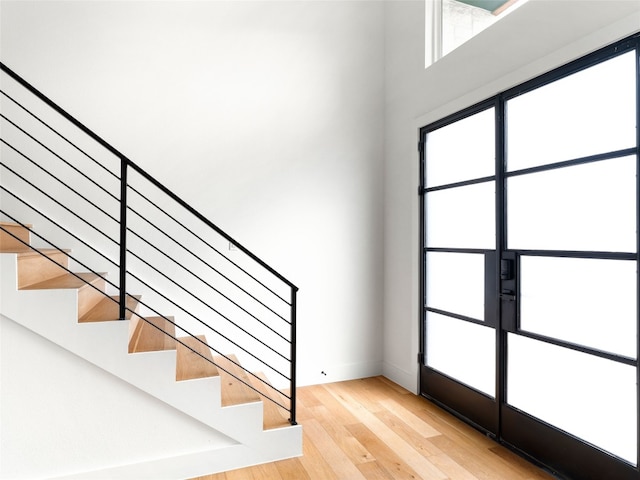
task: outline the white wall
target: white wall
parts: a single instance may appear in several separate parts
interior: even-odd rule
[[[423,126],[599,48],[640,30],[640,1],[532,0],[427,69],[424,69],[424,0],[406,1],[387,1],[385,8],[386,93],[385,98],[385,219],[384,374],[413,391],[417,391],[418,367],[417,363],[419,303],[418,280],[419,269],[418,214],[418,129]]]
[[[277,2],[191,1],[151,2],[1,1],[1,61],[8,65],[299,286],[299,385],[379,374],[382,370],[383,212],[384,7],[382,2],[329,2],[321,1]]]
[[[0,478],[48,478],[121,465],[151,462],[166,457],[173,457],[233,445],[233,441],[199,422],[74,355],[1,315],[0,318],[0,383],[2,395],[0,414],[2,433],[0,440]]]

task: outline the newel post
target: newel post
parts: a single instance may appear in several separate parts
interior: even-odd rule
[[[297,324],[296,316],[297,314],[297,288],[292,286],[291,293],[291,372],[290,411],[290,422],[293,426],[297,424],[296,419],[296,364],[297,362],[296,355],[297,345],[296,347]]]
[[[127,220],[127,160],[121,157],[121,166],[120,185],[121,189],[120,196],[120,242],[119,285],[119,319],[124,320],[126,316],[126,253],[127,249],[126,244]]]

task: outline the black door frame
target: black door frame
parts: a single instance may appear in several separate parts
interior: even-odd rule
[[[556,474],[567,478],[640,480],[640,450],[635,467],[624,461],[511,406],[506,403],[507,353],[507,333],[518,332],[517,303],[506,293],[501,296],[500,260],[513,259],[514,279],[517,283],[519,251],[506,250],[506,180],[511,174],[506,172],[505,105],[508,100],[624,53],[635,50],[636,66],[636,144],[634,148],[606,155],[607,159],[619,156],[636,155],[636,228],[640,230],[640,207],[638,203],[640,188],[640,33],[630,37],[561,67],[420,129],[419,145],[420,155],[420,324],[420,388],[421,394],[486,434]],[[495,223],[496,229],[496,254],[484,251],[487,261],[485,283],[487,291],[494,290],[493,302],[489,301],[486,308],[496,310],[496,381],[495,400],[436,371],[425,366],[426,330],[426,251],[453,251],[457,249],[426,249],[425,197],[430,190],[425,184],[425,140],[428,133],[491,107],[495,107],[496,183]],[[609,258],[635,260],[640,266],[640,235],[636,234],[636,253],[632,256],[614,253],[609,255],[599,252],[566,252],[572,256],[587,258]],[[637,374],[637,431],[640,438],[640,346],[637,346],[636,358],[625,363],[635,365]],[[598,155],[563,163],[564,167],[601,160],[603,156]],[[640,270],[639,266],[637,282],[637,332],[640,332]],[[567,343],[563,346],[590,353],[589,349]],[[532,255],[548,255],[548,251],[526,251]],[[556,256],[562,256],[563,252],[552,252]],[[525,173],[534,173],[537,167]],[[487,325],[494,326],[492,321],[487,321]],[[472,184],[473,180],[459,184]]]

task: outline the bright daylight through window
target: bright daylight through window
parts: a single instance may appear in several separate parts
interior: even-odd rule
[[[528,0],[426,0],[426,18],[427,32],[426,67],[449,53],[526,2]]]

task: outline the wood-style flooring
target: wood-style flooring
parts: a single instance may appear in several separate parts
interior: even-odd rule
[[[428,401],[409,392],[383,377],[298,388],[298,422],[303,425],[304,453],[302,457],[201,477],[197,480],[363,480],[417,479],[458,480],[549,480],[554,478]]]

